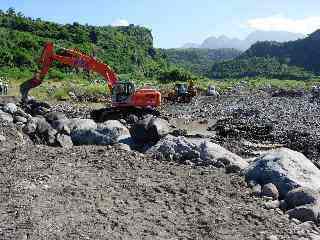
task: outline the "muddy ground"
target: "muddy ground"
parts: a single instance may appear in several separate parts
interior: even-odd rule
[[[0,239],[233,239],[318,239],[320,229],[312,224],[304,224],[291,220],[279,210],[266,210],[262,199],[254,198],[242,177],[234,174],[226,174],[223,170],[207,168],[194,168],[189,166],[157,161],[137,152],[128,152],[112,147],[75,147],[69,150],[42,146],[35,146],[21,136],[14,126],[1,124],[0,133],[8,139],[0,144]],[[188,129],[188,118],[194,124],[191,130],[197,127],[201,130],[198,137],[208,137],[240,155],[250,157],[274,144],[292,145],[296,144],[296,148],[304,148],[314,162],[318,162],[317,141],[319,108],[317,104],[309,103],[308,97],[294,98],[272,98],[264,93],[224,96],[218,100],[207,98],[196,99],[191,105],[179,105],[165,104],[161,110],[162,115],[171,121],[181,117],[186,120],[184,125],[180,122],[178,127]],[[87,114],[89,110],[76,108],[69,104],[61,104],[54,107],[72,115]],[[210,126],[220,121],[228,121],[228,130]],[[298,134],[305,133],[305,139],[294,137],[289,141],[288,133],[298,130]],[[259,131],[251,131],[246,125],[257,126]],[[264,124],[272,125],[272,131]],[[310,141],[308,146],[302,141]],[[209,126],[212,131],[206,131]]]

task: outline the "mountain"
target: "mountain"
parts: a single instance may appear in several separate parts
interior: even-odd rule
[[[255,31],[248,35],[245,40],[251,45],[257,42],[262,41],[269,41],[284,42],[293,41],[307,37],[305,35],[297,33],[293,33],[284,31]]]
[[[227,48],[231,48],[238,49],[244,51],[248,49],[253,44],[260,41],[270,41],[285,42],[292,41],[306,37],[301,34],[293,33],[282,31],[255,31],[250,34],[243,40],[236,38],[230,38],[224,35],[217,37],[210,37],[206,39],[203,43],[199,45],[195,44],[192,45],[193,48],[205,48],[212,49]],[[183,46],[184,49],[191,45],[189,44]]]
[[[200,48],[201,45],[200,44],[192,43],[187,43],[185,44],[180,48],[184,49],[195,48]]]
[[[306,37],[306,38],[288,42],[281,43],[277,42],[259,42],[251,46],[251,48],[241,55],[241,58],[262,57],[274,57],[287,64],[304,68],[310,71],[320,74],[320,30],[318,30]]]
[[[233,59],[241,55],[241,51],[234,49],[200,49],[192,48],[190,49],[162,49],[161,52],[165,56],[169,63],[173,65],[177,65],[186,69],[195,74],[204,76],[208,75],[209,71],[214,63],[228,60]]]
[[[251,77],[259,76],[283,79],[289,79],[306,80],[311,78],[315,74],[320,74],[320,31],[319,29],[305,38],[294,41],[279,43],[281,42],[270,41],[258,42],[254,44],[246,51],[237,58],[232,60],[219,63],[215,63],[210,71],[209,76],[213,78],[228,78]]]
[[[201,44],[200,48],[215,49],[226,48],[230,48],[242,50],[246,47],[243,41],[236,38],[228,38],[228,37],[223,35],[217,38],[215,37],[211,37],[207,39]]]

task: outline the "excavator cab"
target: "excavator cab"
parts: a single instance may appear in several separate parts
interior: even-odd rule
[[[112,102],[116,105],[124,105],[128,104],[131,100],[131,96],[134,94],[135,90],[134,84],[132,82],[124,81],[120,81],[122,82],[118,82],[112,89]]]
[[[182,96],[187,95],[188,91],[188,87],[187,84],[183,83],[177,83],[175,86],[176,95],[178,96]]]

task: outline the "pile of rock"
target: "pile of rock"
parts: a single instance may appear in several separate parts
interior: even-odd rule
[[[279,207],[287,213],[292,218],[298,219],[303,222],[312,221],[320,223],[320,170],[308,159],[303,154],[284,148],[271,151],[257,158],[245,171],[246,178],[253,190],[254,195],[265,197],[271,201],[266,204],[266,208],[275,208]]]
[[[43,144],[51,146],[57,146],[69,148],[75,145],[111,145],[118,144],[128,150],[138,145],[150,145],[154,144],[169,133],[170,129],[167,121],[153,116],[147,116],[141,120],[134,116],[129,116],[129,121],[121,120],[111,120],[101,123],[96,123],[93,119],[69,118],[63,113],[50,110],[50,105],[34,101],[30,101],[21,108],[12,103],[8,103],[0,108],[0,120],[12,123],[19,125],[23,132],[29,136],[34,143],[39,144]]]

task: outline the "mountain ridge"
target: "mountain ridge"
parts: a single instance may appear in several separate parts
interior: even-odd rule
[[[284,31],[258,31],[258,30],[249,34],[246,38],[242,40],[238,38],[231,38],[224,35],[217,37],[212,36],[204,40],[201,44],[193,43],[188,43],[182,46],[181,49],[188,48],[206,48],[211,49],[230,48],[237,49],[243,51],[248,49],[257,42],[262,41],[270,41],[283,42],[294,41],[305,37],[305,35],[301,34],[288,32]]]

